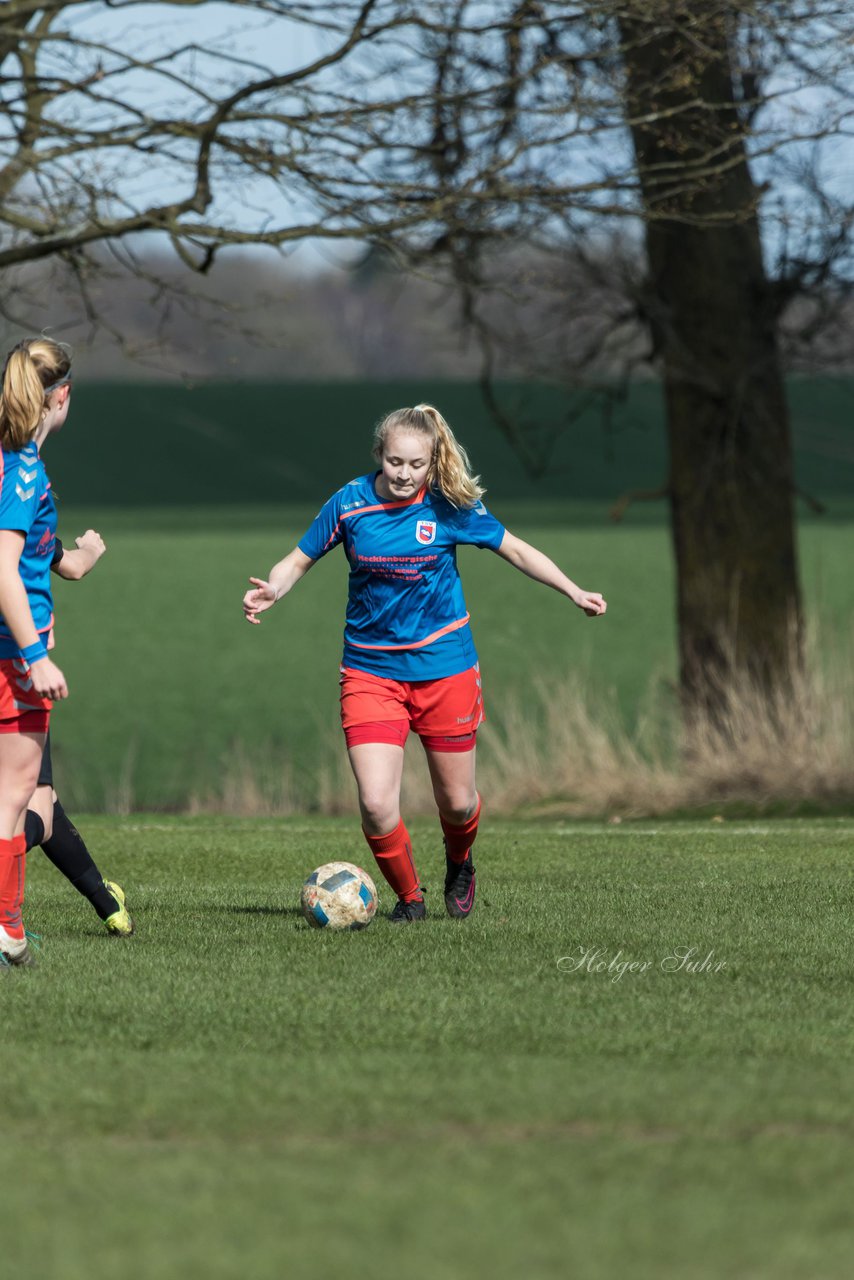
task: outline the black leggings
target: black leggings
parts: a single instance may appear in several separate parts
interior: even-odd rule
[[[45,786],[53,786],[52,760],[50,746],[50,734],[48,729],[45,741],[37,785],[38,787]]]

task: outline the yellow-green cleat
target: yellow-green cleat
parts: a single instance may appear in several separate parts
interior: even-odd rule
[[[104,924],[107,930],[111,935],[119,937],[127,937],[133,934],[135,929],[134,922],[126,908],[126,899],[124,891],[118,884],[104,880],[104,885],[107,890],[117,902],[119,908],[104,920]]]

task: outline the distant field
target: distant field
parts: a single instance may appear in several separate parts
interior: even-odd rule
[[[852,1019],[850,822],[623,824],[486,823],[478,845],[479,906],[466,925],[447,920],[439,906],[440,857],[436,822],[412,824],[432,914],[425,924],[397,930],[380,917],[365,933],[331,936],[310,931],[295,911],[298,885],[310,867],[334,854],[365,855],[354,821],[98,820],[82,823],[105,869],[127,886],[139,933],[127,942],[107,939],[91,912],[38,853],[31,855],[27,920],[44,938],[39,970],[0,975],[5,1042],[13,1069],[4,1097],[0,1216],[5,1274],[67,1280],[154,1280],[315,1279],[344,1273],[384,1280],[564,1280],[731,1280],[841,1280],[851,1273]]]
[[[346,591],[346,565],[339,549],[322,562],[256,629],[245,624],[239,607],[249,574],[266,574],[274,560],[294,545],[311,511],[281,507],[208,512],[61,510],[61,532],[67,539],[91,522],[106,536],[110,552],[84,583],[57,584],[58,656],[70,681],[72,697],[54,715],[57,779],[70,804],[86,809],[182,808],[194,797],[219,792],[237,757],[252,775],[291,774],[290,788],[301,803],[317,802],[319,770],[343,753],[337,717],[337,675]],[[536,585],[490,553],[462,548],[460,562],[486,682],[487,705],[495,723],[511,699],[530,703],[536,683],[568,680],[591,691],[592,702],[614,690],[624,722],[632,724],[646,695],[669,704],[675,671],[672,564],[666,527],[648,520],[613,526],[585,506],[565,508],[566,525],[532,523],[529,509],[516,522],[514,505],[495,502],[495,509],[516,532],[540,546],[585,586],[605,592],[610,610],[602,620],[587,620],[562,597]],[[802,568],[809,617],[821,627],[821,650],[839,649],[854,619],[854,522],[812,520],[801,525]],[[352,787],[345,782],[343,803],[352,803]],[[488,753],[490,725],[481,739]]]

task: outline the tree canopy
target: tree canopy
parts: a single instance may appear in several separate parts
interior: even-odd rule
[[[629,136],[624,77],[626,58],[669,27],[691,32],[715,10],[730,27],[736,95],[727,129],[717,129],[680,180],[696,185],[735,162],[734,138],[746,135],[762,192],[767,244],[785,276],[803,282],[843,248],[840,239],[848,191],[841,175],[852,125],[851,7],[833,0],[726,0],[568,4],[539,0],[376,0],[300,3],[242,0],[213,5],[197,0],[152,5],[135,0],[8,0],[0,12],[0,267],[155,230],[164,233],[189,264],[202,268],[221,245],[285,245],[309,236],[387,240],[412,248],[486,233],[554,237],[612,219],[663,214],[669,188],[663,168],[660,200],[642,198]],[[633,111],[653,121],[672,112],[653,83]]]

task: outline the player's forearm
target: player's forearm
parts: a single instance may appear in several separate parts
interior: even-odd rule
[[[80,536],[75,539],[76,546],[72,549],[64,548],[57,538],[57,544],[62,553],[60,559],[51,566],[63,578],[77,580],[87,575],[106,551],[106,546],[102,537],[96,530],[88,529]]]
[[[581,593],[579,587],[547,556],[536,548],[511,535],[507,535],[499,548],[499,554],[515,567],[534,580],[554,589],[575,602]]]
[[[580,587],[572,580],[548,557],[534,548],[529,547],[520,566],[521,571],[531,578],[561,593],[573,601],[577,599],[580,594]]]
[[[273,566],[268,577],[268,581],[275,591],[277,600],[285,596],[307,572],[314,562],[296,548],[286,557]]]
[[[61,558],[54,567],[57,574],[62,578],[68,580],[79,580],[91,571],[98,559],[97,555],[85,549],[74,549],[64,550]]]

